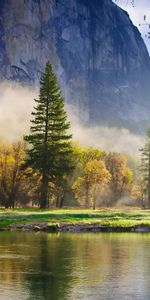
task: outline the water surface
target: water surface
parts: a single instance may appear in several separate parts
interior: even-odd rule
[[[132,299],[150,300],[150,234],[119,233],[85,234],[49,234],[35,233],[13,232],[2,232],[0,235],[0,299],[25,300],[41,299],[60,300],[99,300],[103,299],[112,300],[128,300]]]

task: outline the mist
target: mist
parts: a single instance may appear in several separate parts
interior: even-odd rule
[[[5,142],[12,142],[20,139],[23,135],[29,131],[31,115],[31,113],[33,106],[34,101],[33,100],[37,95],[37,91],[36,89],[23,86],[17,83],[9,82],[5,81],[0,83],[0,139]]]
[[[5,81],[5,82],[0,83],[0,137],[1,141],[8,142],[13,142],[19,140],[23,135],[28,133],[30,126],[31,112],[33,108],[34,102],[34,98],[36,98],[38,94],[38,90],[32,87],[22,86],[18,83],[9,82]],[[134,155],[138,154],[138,149],[143,145],[145,137],[131,133],[129,130],[125,129],[112,128],[100,126],[85,128],[81,123],[77,115],[75,107],[66,104],[66,108],[71,125],[71,131],[73,135],[73,140],[78,141],[83,146],[91,146],[101,148],[107,151],[124,152]]]
[[[79,143],[83,146],[91,146],[95,147],[100,148],[106,151],[118,152],[127,153],[133,155],[138,155],[139,153],[139,149],[144,143],[145,137],[141,135],[135,134],[124,128],[120,128],[102,126],[86,127],[82,125],[79,119],[76,114],[76,109],[72,106],[68,106],[67,108],[68,114],[71,124],[71,128],[73,135],[73,139],[79,141]]]

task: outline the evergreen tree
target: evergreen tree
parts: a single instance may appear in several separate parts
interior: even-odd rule
[[[150,127],[147,132],[147,136],[145,144],[143,148],[139,150],[141,151],[141,169],[145,183],[147,193],[148,197],[148,207],[150,207]]]
[[[32,113],[33,118],[31,121],[32,125],[30,129],[30,134],[27,136],[25,136],[25,140],[29,143],[30,147],[27,151],[27,156],[26,165],[32,167],[32,169],[39,173],[41,177],[40,198],[40,208],[46,208],[48,203],[48,188],[49,182],[57,183],[61,184],[63,180],[64,175],[68,173],[71,169],[71,158],[72,150],[70,142],[72,136],[69,134],[67,132],[71,124],[67,120],[67,116],[64,107],[64,101],[57,83],[57,79],[53,72],[50,62],[47,62],[44,73],[42,74],[40,82],[40,88],[39,99],[35,99],[36,104]]]

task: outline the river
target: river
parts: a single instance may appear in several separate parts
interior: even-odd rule
[[[150,300],[150,234],[126,233],[107,233],[59,234],[36,233],[24,232],[0,232],[0,299],[5,300],[28,300],[38,299],[61,300],[100,300],[104,299],[109,300],[139,300]]]

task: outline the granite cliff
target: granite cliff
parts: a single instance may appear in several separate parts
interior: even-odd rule
[[[0,80],[14,80],[29,84],[37,84],[42,70],[47,60],[51,61],[60,83],[62,87],[66,102],[73,106],[79,114],[81,119],[84,123],[126,127],[139,132],[143,130],[150,122],[150,61],[149,54],[138,30],[132,23],[127,13],[121,9],[110,0],[0,0]]]

